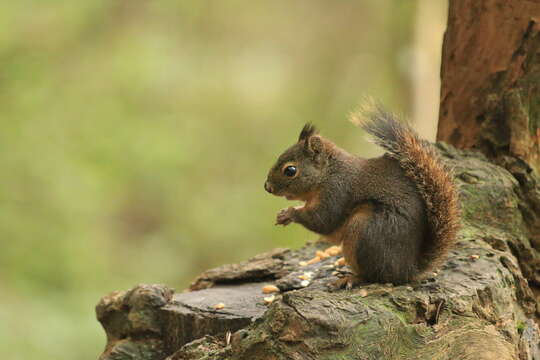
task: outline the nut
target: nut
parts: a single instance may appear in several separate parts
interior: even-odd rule
[[[274,292],[278,292],[280,291],[279,288],[274,285],[267,285],[262,288],[262,292],[265,294],[274,293]]]
[[[304,280],[299,284],[303,287],[307,287],[310,283],[310,281],[306,280]]]
[[[334,256],[339,255],[342,251],[341,247],[337,246],[332,246],[328,248],[324,251],[327,255],[331,256]]]
[[[215,305],[214,304],[214,309],[216,310],[220,310],[224,308],[225,308],[225,304],[223,303],[219,303]]]
[[[316,252],[316,256],[320,258],[320,259],[324,259],[330,257],[330,255],[325,252],[318,250]]]
[[[274,302],[275,298],[275,295],[271,295],[267,297],[263,297],[265,298],[263,299],[265,303],[266,304],[268,305]]]
[[[299,279],[304,280],[311,280],[312,276],[313,276],[313,272],[304,272],[303,274],[298,276]]]

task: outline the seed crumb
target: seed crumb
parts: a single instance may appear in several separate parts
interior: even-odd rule
[[[274,285],[267,285],[262,288],[262,292],[265,294],[274,293],[274,292],[278,292],[280,291],[279,288]]]
[[[219,303],[215,305],[214,304],[214,309],[219,310],[223,309],[224,307],[225,309],[225,304],[223,303]]]
[[[320,259],[324,259],[330,257],[330,255],[325,252],[318,250],[316,252],[316,256],[320,258]]]
[[[337,246],[332,246],[328,248],[323,251],[330,256],[334,256],[339,255],[342,251],[341,247]]]

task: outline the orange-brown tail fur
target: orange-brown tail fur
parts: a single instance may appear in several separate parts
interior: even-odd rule
[[[454,245],[459,227],[459,212],[457,192],[449,171],[444,166],[439,159],[433,146],[428,142],[420,138],[410,126],[398,120],[394,114],[387,112],[378,104],[371,104],[368,108],[364,108],[358,114],[354,114],[351,120],[359,125],[374,138],[375,143],[387,150],[392,157],[399,161],[407,176],[413,180],[425,202],[431,234],[424,241],[422,258],[419,264],[419,270],[424,273],[440,265],[444,260],[450,248]]]

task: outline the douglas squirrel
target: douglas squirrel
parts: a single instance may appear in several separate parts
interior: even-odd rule
[[[285,151],[270,170],[265,186],[267,192],[293,200],[305,201],[305,205],[283,209],[277,215],[277,224],[284,225],[295,222],[324,237],[328,241],[342,246],[346,263],[352,268],[354,275],[339,284],[349,286],[361,282],[375,282],[400,284],[421,279],[423,274],[441,264],[455,241],[459,222],[458,197],[451,177],[438,158],[431,144],[420,138],[411,127],[399,121],[395,115],[385,111],[380,105],[375,104],[353,116],[352,120],[373,137],[376,143],[387,151],[382,157],[366,159],[352,155],[321,136],[312,125],[306,124],[300,134],[298,142]]]

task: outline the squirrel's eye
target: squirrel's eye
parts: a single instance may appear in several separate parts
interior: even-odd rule
[[[288,177],[292,177],[296,175],[297,171],[297,169],[296,167],[291,165],[292,166],[287,166],[283,171],[284,175]]]

